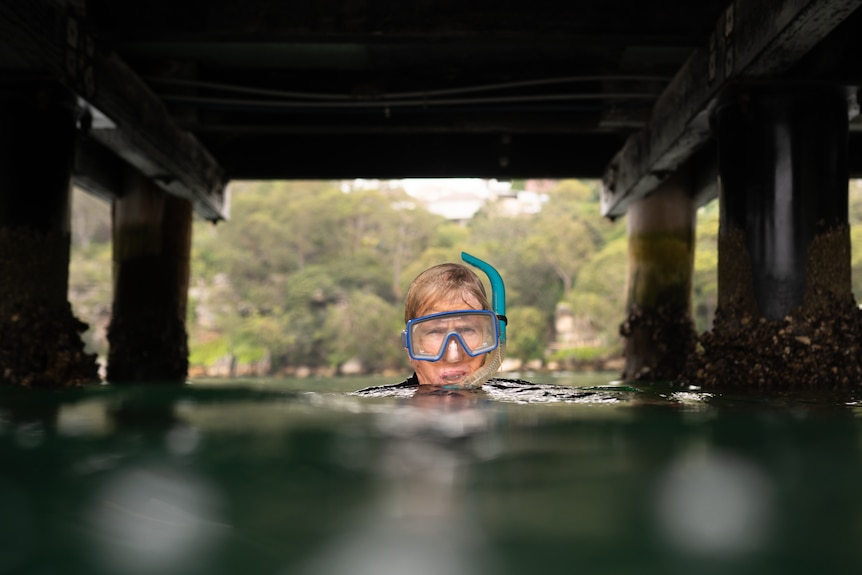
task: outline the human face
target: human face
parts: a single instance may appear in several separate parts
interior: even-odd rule
[[[456,338],[451,338],[446,345],[442,358],[438,361],[410,360],[420,385],[457,385],[483,365],[487,354],[472,357],[461,347]],[[465,296],[457,295],[447,299],[435,301],[430,305],[420,310],[422,316],[450,311],[469,309],[481,309],[481,303],[473,296],[469,294]]]
[[[494,350],[499,344],[498,318],[491,310],[462,309],[454,311],[430,314],[409,320],[405,329],[402,333],[402,345],[407,348],[409,357],[416,360],[436,361],[441,359],[450,337],[456,337],[470,356],[477,356]]]

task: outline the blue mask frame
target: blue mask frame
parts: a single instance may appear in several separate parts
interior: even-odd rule
[[[409,320],[406,327],[401,334],[401,345],[406,348],[411,359],[422,361],[439,361],[445,353],[451,339],[455,338],[459,343],[466,354],[473,357],[489,353],[498,347],[501,339],[500,334],[500,325],[504,323],[499,320],[499,316],[494,311],[488,310],[480,310],[467,309],[463,310],[455,310],[431,314]],[[463,314],[488,316],[494,320],[495,333],[493,345],[484,347],[474,352],[470,348],[459,334],[455,331],[448,332],[444,337],[438,352],[435,356],[427,355],[418,356],[413,353],[412,329],[413,325],[432,319],[452,315],[465,315]]]

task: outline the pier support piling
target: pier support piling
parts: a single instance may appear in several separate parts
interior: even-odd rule
[[[703,353],[693,357],[686,375],[689,380],[710,387],[729,385],[750,388],[845,388],[862,382],[862,322],[852,294],[848,204],[847,142],[848,136],[848,101],[843,89],[802,89],[751,87],[728,92],[712,117],[719,143],[719,195],[720,207],[718,307],[712,332],[701,339]]]
[[[847,128],[847,99],[840,90],[797,94],[779,94],[747,91],[736,95],[718,110],[715,120],[719,141],[720,200],[719,305],[728,305],[735,300],[749,313],[755,313],[771,321],[782,319],[815,295],[819,289],[847,299],[851,293],[848,215]]]
[[[690,313],[693,263],[695,209],[691,191],[691,179],[688,167],[683,167],[667,180],[652,194],[632,204],[627,213],[628,241],[627,319],[621,327],[621,333],[625,338],[625,367],[623,378],[629,380],[673,380],[682,372],[688,354],[693,351],[696,337]]]
[[[110,383],[182,383],[186,379],[188,367],[186,316],[191,242],[192,206],[189,201],[166,193],[145,177],[129,170],[121,197],[115,200],[112,207],[113,231],[113,268],[114,297],[111,322],[108,329],[109,353],[107,378]]]
[[[28,387],[69,387],[99,381],[96,355],[86,353],[80,335],[88,326],[75,318],[68,302],[68,271],[70,256],[70,223],[71,179],[76,134],[77,110],[75,96],[56,85],[35,81],[25,82],[13,90],[5,89],[0,92],[4,110],[0,117],[0,384]]]

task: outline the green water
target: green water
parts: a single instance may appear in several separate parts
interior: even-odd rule
[[[862,465],[860,411],[848,398],[746,397],[657,388],[635,389],[611,384],[612,374],[529,379],[565,387],[491,396],[356,397],[348,393],[388,379],[198,381],[184,388],[155,386],[38,393],[0,389],[0,573],[161,574],[426,574],[638,573],[852,573],[862,568]]]

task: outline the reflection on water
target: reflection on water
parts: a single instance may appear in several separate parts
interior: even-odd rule
[[[352,574],[691,573],[852,573],[862,562],[855,550],[862,533],[859,405],[851,398],[725,396],[681,389],[556,381],[557,385],[496,384],[480,390],[423,389],[358,396],[343,392],[364,386],[338,382],[261,381],[177,388],[100,388],[39,394],[0,389],[0,573],[175,574]]]
[[[215,567],[209,560],[217,546],[222,543],[230,528],[224,521],[220,494],[199,477],[184,472],[180,466],[138,466],[132,465],[111,475],[108,481],[97,490],[95,499],[87,505],[88,512],[82,518],[92,544],[95,559],[106,572],[149,574],[204,572]]]
[[[706,451],[698,453],[685,453],[676,458],[657,478],[653,504],[656,523],[667,543],[683,553],[710,555],[721,557],[740,556],[755,552],[767,542],[773,529],[773,486],[766,475],[754,462],[730,452]]]
[[[471,462],[488,449],[474,449],[473,442],[489,429],[491,410],[482,408],[488,397],[480,390],[449,390],[429,387],[418,390],[409,398],[376,415],[374,424],[382,439],[382,449],[371,466],[378,478],[376,492],[358,518],[350,522],[298,572],[317,575],[364,574],[464,575],[499,572],[488,549],[484,534],[471,508],[466,489]]]

